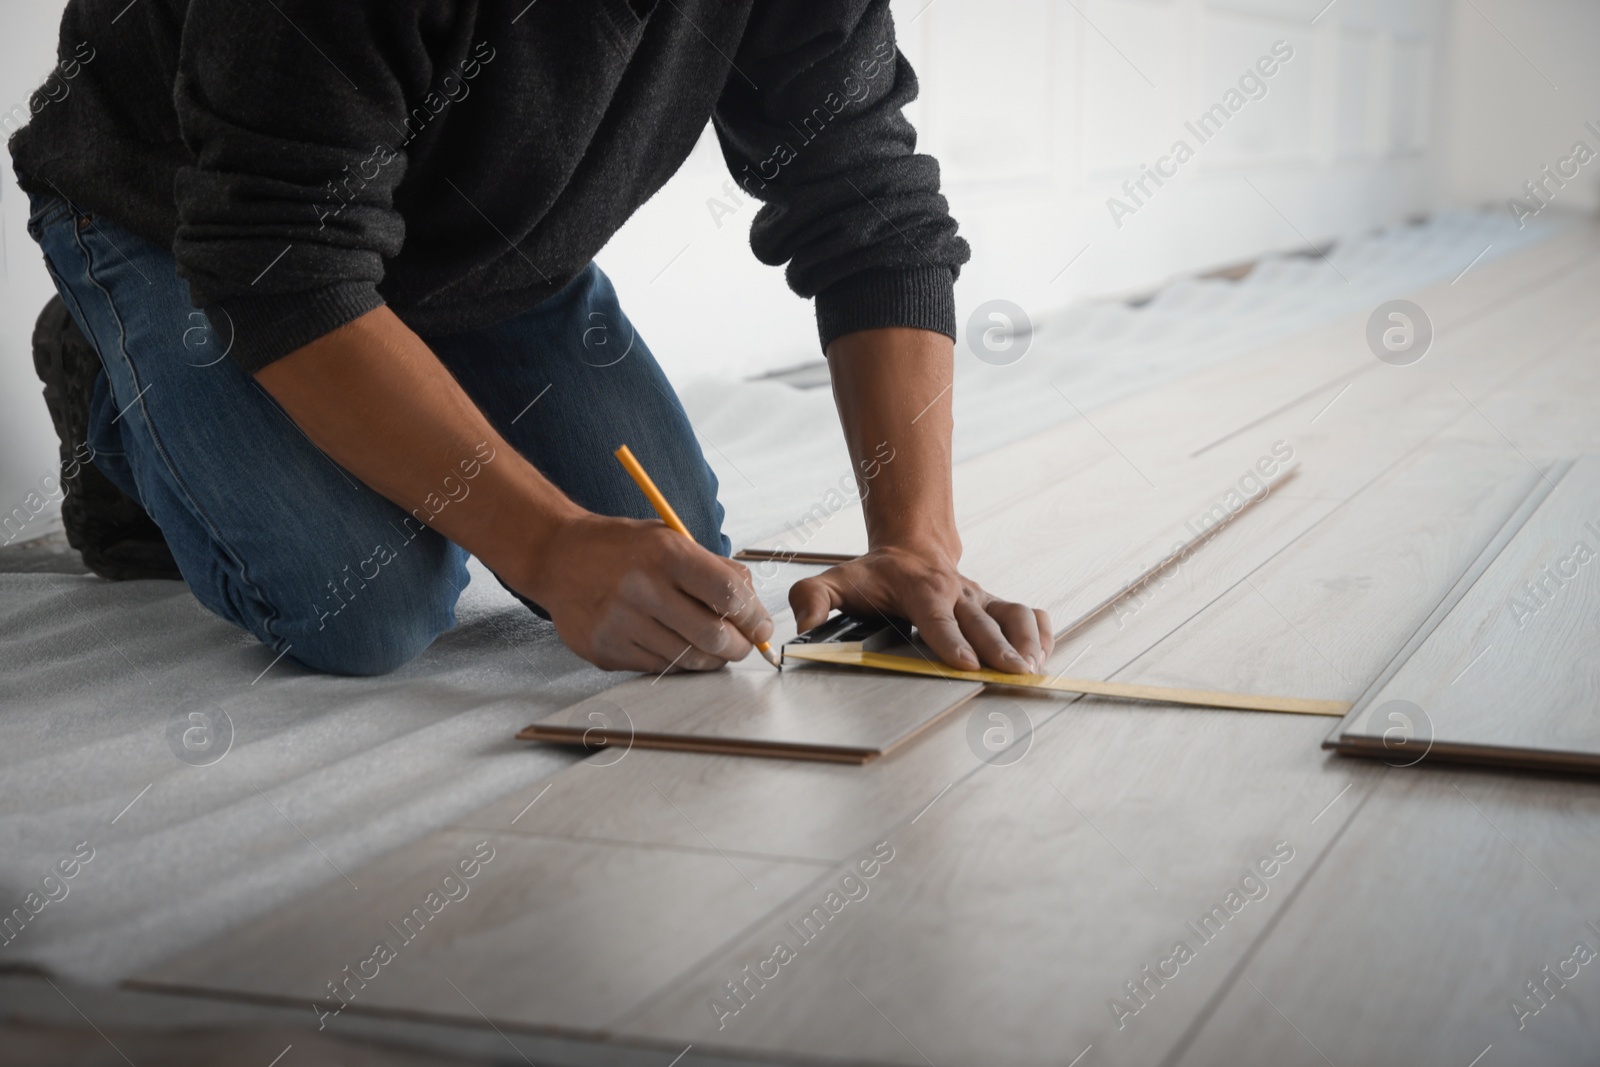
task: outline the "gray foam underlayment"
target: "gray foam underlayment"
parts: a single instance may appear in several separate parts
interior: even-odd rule
[[[86,840],[95,856],[0,952],[0,968],[32,964],[85,983],[109,983],[177,954],[508,794],[574,763],[573,751],[513,741],[517,729],[621,680],[582,662],[562,646],[552,627],[526,611],[475,561],[458,609],[459,624],[416,661],[381,679],[320,677],[268,652],[248,635],[209,615],[178,582],[107,582],[62,574],[0,574],[0,917],[19,907],[57,862]],[[1489,244],[1486,261],[1560,230],[1547,221],[1520,231],[1501,213],[1456,212],[1341,244],[1328,261],[1298,257],[1268,258],[1246,280],[1173,283],[1144,308],[1083,304],[1036,323],[1026,358],[1006,368],[983,364],[959,346],[956,400],[958,459],[1077,417],[1052,384],[1082,410],[1455,276]],[[849,475],[828,389],[799,391],[780,383],[705,380],[679,384],[719,480],[734,545],[775,534]],[[231,748],[219,762],[200,768],[177,759],[167,740],[173,713],[204,706],[225,710],[235,729]],[[788,584],[812,569],[788,567],[761,589],[764,601],[779,610]]]

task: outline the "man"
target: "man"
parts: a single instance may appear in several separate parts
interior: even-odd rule
[[[70,0],[63,20],[59,65],[11,149],[33,209],[30,222],[65,304],[99,356],[88,374],[64,354],[45,370],[64,427],[87,425],[87,441],[68,441],[152,517],[187,583],[205,606],[307,666],[341,674],[380,674],[408,661],[451,625],[471,552],[583,657],[609,670],[713,669],[744,656],[774,630],[743,567],[728,560],[715,482],[670,385],[641,343],[619,360],[594,345],[633,334],[593,254],[680,165],[710,118],[736,181],[764,205],[752,225],[752,248],[815,305],[845,436],[861,470],[884,442],[895,450],[866,497],[869,554],[794,585],[789,600],[802,630],[837,608],[904,615],[952,666],[1036,669],[1052,647],[1045,613],[993,597],[959,574],[950,474],[953,278],[969,254],[901,110],[917,90],[882,0],[344,0]],[[610,453],[627,442],[683,517],[698,545],[661,525]]]

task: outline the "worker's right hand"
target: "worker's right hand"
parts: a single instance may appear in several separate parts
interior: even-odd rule
[[[648,671],[713,670],[749,655],[754,644],[770,639],[775,626],[754,591],[750,573],[743,565],[716,555],[659,522],[584,514],[561,522],[528,563],[528,577],[508,580],[513,587],[548,611],[562,640],[580,656],[604,669]]]

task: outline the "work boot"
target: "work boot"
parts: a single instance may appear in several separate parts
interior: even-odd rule
[[[44,398],[60,442],[62,499],[61,513],[67,539],[89,569],[103,578],[118,580],[153,578],[182,579],[179,570],[158,526],[136,501],[116,487],[92,462],[92,452],[87,443],[90,406],[96,379],[102,369],[98,354],[80,330],[59,297],[50,299],[36,322],[33,338],[34,367],[44,386]]]

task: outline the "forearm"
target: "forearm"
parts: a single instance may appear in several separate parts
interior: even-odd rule
[[[497,432],[428,347],[387,308],[378,308],[261,369],[255,377],[315,444],[366,485],[481,559],[512,583],[527,588],[537,583],[531,569],[541,545],[563,521],[587,514],[550,483]]]
[[[827,351],[836,402],[862,496],[870,547],[892,546],[936,552],[954,565],[962,552],[954,518],[951,466],[953,343],[941,333],[911,328],[884,328],[849,333],[834,340]],[[879,449],[885,444],[894,451],[886,463]]]

